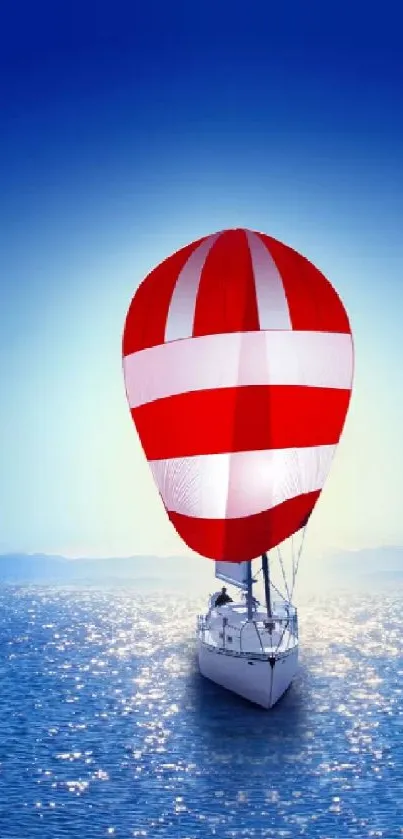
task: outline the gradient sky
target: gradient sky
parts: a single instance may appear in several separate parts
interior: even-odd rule
[[[0,550],[62,552],[69,555],[188,554],[166,517],[137,440],[126,403],[121,368],[121,335],[127,307],[138,283],[153,266],[186,243],[220,228],[242,226],[265,231],[301,251],[328,276],[343,297],[352,322],[356,349],[355,391],[345,433],[330,477],[310,523],[309,546],[313,556],[343,548],[403,543],[403,399],[402,348],[403,276],[403,62],[397,5],[384,2],[372,12],[362,2],[315,3],[223,2],[183,3],[26,2],[3,4],[0,26],[0,188],[1,388]]]

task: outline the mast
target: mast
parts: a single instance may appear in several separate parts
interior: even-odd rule
[[[252,575],[252,565],[251,561],[247,561],[247,599],[248,617],[248,621],[251,621],[253,619],[252,596],[252,582],[253,584]]]
[[[270,587],[269,566],[268,557],[266,552],[262,554],[262,567],[264,583],[265,597],[266,601],[267,615],[270,620],[272,618],[271,595]]]

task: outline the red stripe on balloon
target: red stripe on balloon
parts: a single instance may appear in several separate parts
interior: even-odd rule
[[[222,233],[214,244],[207,257],[202,272],[196,302],[193,332],[194,337],[211,334],[260,330],[254,277],[250,251],[246,235],[243,230],[230,230]]]
[[[179,535],[190,548],[210,559],[239,562],[253,559],[276,546],[304,526],[320,495],[320,490],[295,497],[269,510],[246,518],[217,520],[195,518],[167,511],[170,519]]]
[[[294,330],[349,333],[351,330],[347,314],[339,296],[329,281],[311,262],[291,248],[264,234],[258,233],[260,238],[269,250],[281,275],[288,303],[292,325]]]
[[[127,314],[123,337],[123,356],[129,355],[133,352],[164,343],[165,330],[169,308],[173,292],[180,272],[190,256],[207,237],[202,238],[183,248],[159,264],[142,282],[133,298]]]
[[[305,447],[336,444],[340,438],[351,394],[350,390],[305,387],[299,386],[246,386],[240,387],[200,391],[177,395],[140,406],[131,411],[147,459],[152,460],[221,453],[299,447]]]

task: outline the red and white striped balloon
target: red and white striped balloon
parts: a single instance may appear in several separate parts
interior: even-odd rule
[[[211,559],[239,562],[253,558],[275,546],[305,525],[324,485],[344,424],[350,399],[353,375],[353,343],[348,317],[341,300],[327,279],[306,258],[268,235],[237,228],[213,234],[184,247],[155,268],[140,285],[128,310],[123,339],[123,369],[130,410],[156,483],[171,522],[188,547]]]

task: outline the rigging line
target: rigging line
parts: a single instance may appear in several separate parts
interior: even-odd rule
[[[284,597],[280,590],[278,589],[274,583],[270,580],[270,585],[279,596],[282,599],[284,599]]]
[[[307,527],[306,524],[303,529],[302,539],[298,553],[297,560],[294,567],[293,572],[293,579],[291,593],[292,597],[294,589],[295,585],[295,582],[298,571],[301,556],[304,544]]]
[[[275,649],[275,653],[276,655],[282,643],[285,633],[288,628],[290,624],[290,621],[289,612],[287,612],[288,616],[283,627],[277,646]],[[288,649],[289,648],[289,644],[287,648]]]
[[[296,576],[298,572],[299,564],[304,544],[305,537],[306,533],[307,525],[305,525],[303,529],[303,533],[301,543],[298,554],[296,566],[295,575]]]
[[[297,566],[295,553],[294,546],[294,541],[292,537],[292,580],[291,591],[293,592],[294,589],[297,570]]]
[[[288,600],[290,600],[290,594],[286,576],[280,547],[278,545],[277,548],[278,557],[282,573],[284,583]]]
[[[294,538],[295,534],[293,533],[291,537],[291,549],[292,563],[293,573],[294,575],[295,563],[295,545]]]
[[[301,553],[303,545],[303,536],[300,544],[299,549],[294,550],[293,555],[293,576],[292,591],[294,590],[296,578],[298,570],[299,560]]]
[[[284,637],[285,633],[289,626],[290,622],[289,618],[288,618],[285,624],[279,641],[275,652],[277,653],[280,647]],[[289,648],[288,646],[287,649]]]

